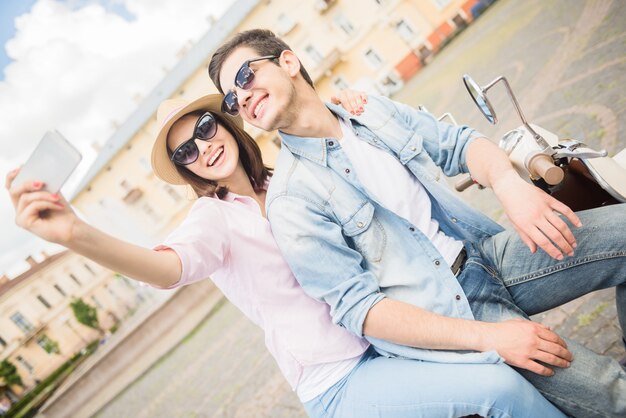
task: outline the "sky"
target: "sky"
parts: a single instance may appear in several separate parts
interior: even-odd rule
[[[23,163],[47,130],[57,129],[82,152],[83,160],[62,191],[67,196],[78,183],[96,157],[95,145],[102,145],[112,136],[116,125],[121,125],[139,103],[162,79],[178,60],[178,55],[184,46],[199,39],[210,27],[211,16],[217,20],[234,0],[1,0],[0,5],[0,113],[0,175],[4,178],[7,172]],[[40,260],[41,250],[52,254],[61,248],[37,239],[14,224],[14,212],[6,190],[0,192],[0,273],[13,277],[26,269],[27,265],[23,260],[30,255]]]

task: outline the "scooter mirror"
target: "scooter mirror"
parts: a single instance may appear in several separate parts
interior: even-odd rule
[[[466,74],[462,77],[467,90],[475,103],[486,118],[491,124],[497,124],[497,118],[495,112],[484,91],[469,75]]]

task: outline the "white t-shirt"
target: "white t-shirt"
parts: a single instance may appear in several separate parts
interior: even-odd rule
[[[449,265],[451,266],[463,247],[462,242],[451,237],[439,230],[438,222],[431,218],[431,202],[427,193],[419,181],[391,155],[357,138],[351,128],[346,122],[340,119],[343,136],[340,143],[351,162],[361,183],[378,202],[413,224],[427,236]],[[301,402],[311,400],[347,374],[359,362],[361,355],[353,358],[336,362],[313,365],[303,368],[301,383],[296,390]]]
[[[438,222],[431,217],[431,203],[430,198],[422,185],[398,160],[388,153],[356,137],[348,123],[340,119],[343,137],[340,141],[341,146],[351,162],[361,183],[374,198],[386,208],[409,221],[419,229],[431,242],[440,253],[446,262],[451,266],[463,247],[463,243],[447,235],[439,229]]]

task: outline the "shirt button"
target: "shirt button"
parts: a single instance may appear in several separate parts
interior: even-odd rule
[[[328,145],[332,147],[333,145],[334,147],[334,142],[333,141],[329,141]]]
[[[416,147],[415,146],[411,146],[410,150],[412,151],[416,151]]]
[[[440,261],[439,260],[435,260],[434,264],[437,266],[441,265],[440,264]]]
[[[457,221],[457,219],[455,218],[451,218],[451,221],[454,223],[458,222]]]
[[[349,174],[350,173],[350,169],[346,168],[345,171],[346,174]]]
[[[415,230],[415,228],[411,226],[410,228],[409,226],[409,230],[412,232],[416,231]]]
[[[455,299],[457,300],[461,300],[461,296],[460,295],[456,295]]]
[[[357,225],[358,228],[361,228],[365,225],[361,222],[358,222]]]

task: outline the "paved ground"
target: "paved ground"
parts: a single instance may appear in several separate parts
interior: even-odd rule
[[[500,121],[497,126],[489,125],[472,102],[462,82],[462,74],[467,73],[483,86],[499,75],[505,75],[516,94],[526,118],[565,138],[570,137],[581,139],[594,148],[606,148],[611,155],[626,147],[626,139],[617,132],[623,132],[626,114],[626,99],[623,86],[626,81],[626,25],[623,18],[626,14],[626,2],[605,0],[589,1],[533,1],[519,2],[500,0],[451,44],[394,98],[415,105],[422,103],[434,114],[452,112],[458,122],[476,127],[489,137],[498,139],[507,131],[519,125],[519,120],[510,103],[503,86],[495,87],[488,92]],[[605,289],[534,318],[554,327],[557,332],[577,340],[597,352],[619,358],[625,354],[620,338],[621,333],[616,317],[614,291]],[[508,224],[491,191],[472,188],[461,195],[502,224]]]
[[[499,0],[490,10],[456,39],[394,98],[415,105],[423,103],[435,114],[451,111],[459,122],[475,126],[494,139],[518,124],[503,90],[493,89],[493,100],[501,122],[497,128],[487,125],[463,89],[461,79],[462,73],[469,73],[481,84],[501,74],[508,76],[528,119],[562,135],[584,138],[589,145],[606,148],[612,153],[626,146],[626,139],[616,135],[625,128],[626,102],[623,86],[626,82],[625,26],[626,2],[618,0],[610,1],[531,0],[525,1]],[[262,334],[227,302],[214,316],[204,322],[173,351],[100,412],[97,417],[304,417],[301,406],[280,375],[271,358],[264,348]],[[537,317],[563,334],[578,340],[594,350],[618,358],[625,353],[620,345],[613,290],[598,292]],[[507,223],[489,191],[470,190],[463,195],[492,217]]]

